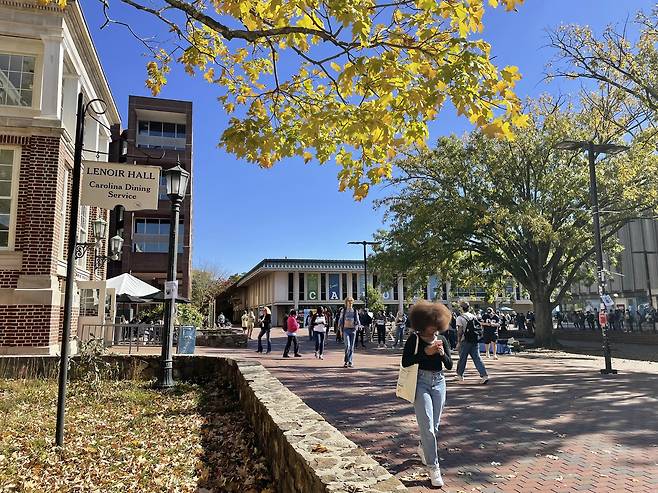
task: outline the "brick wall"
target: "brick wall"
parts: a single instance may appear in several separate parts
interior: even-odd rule
[[[52,334],[57,333],[54,329],[59,323],[59,307],[48,305],[0,305],[0,346],[47,346],[53,343]]]
[[[20,271],[14,270],[0,270],[0,288],[16,288],[19,275],[20,275]]]

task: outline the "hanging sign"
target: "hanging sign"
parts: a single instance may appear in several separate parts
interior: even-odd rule
[[[340,274],[329,274],[328,278],[329,282],[329,300],[337,301],[341,299],[340,296]]]
[[[109,210],[120,204],[127,210],[154,210],[158,208],[158,203],[161,167],[155,166],[147,166],[130,164],[89,161],[83,161],[83,171],[81,187],[81,204],[100,207]]]
[[[319,300],[318,296],[319,276],[318,274],[307,274],[307,300],[312,301]]]
[[[175,300],[178,296],[178,281],[165,281],[164,299],[168,299]]]

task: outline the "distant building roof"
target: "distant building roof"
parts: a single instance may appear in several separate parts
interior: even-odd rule
[[[358,271],[363,270],[364,264],[362,260],[318,259],[264,259],[243,276],[237,282],[237,286],[241,286],[261,273],[265,271],[291,271],[306,270],[329,271]]]

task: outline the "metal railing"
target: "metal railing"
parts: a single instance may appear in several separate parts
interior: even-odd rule
[[[127,346],[130,355],[134,347],[137,352],[140,347],[149,347],[160,346],[162,343],[163,325],[153,324],[85,324],[79,328],[77,336],[79,341],[86,342],[93,338],[103,340],[106,347],[119,346]],[[174,330],[174,345],[176,345],[178,337],[179,327],[175,325]]]

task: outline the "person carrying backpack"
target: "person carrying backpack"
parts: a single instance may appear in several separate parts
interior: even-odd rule
[[[468,356],[470,355],[480,376],[480,384],[486,384],[489,380],[489,376],[480,355],[479,348],[479,341],[483,334],[483,330],[476,316],[470,313],[470,305],[465,301],[460,304],[463,313],[457,318],[457,322],[459,349],[459,361],[457,367],[457,377],[460,382],[464,381],[464,373]]]
[[[297,312],[293,308],[290,312],[289,316],[284,317],[284,326],[286,330],[287,340],[283,355],[284,358],[289,358],[289,353],[291,346],[294,346],[294,357],[301,357],[301,354],[299,352],[299,348],[297,338],[297,332],[299,329],[299,323],[297,320]]]

